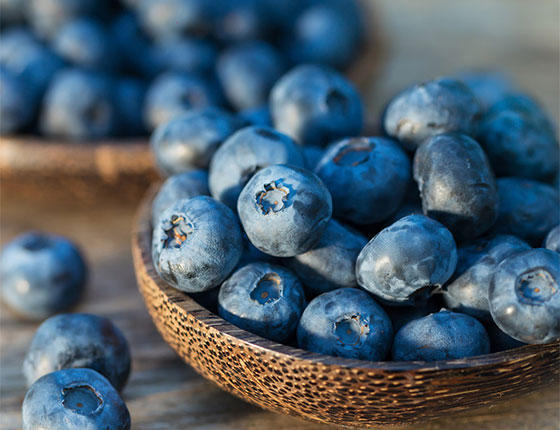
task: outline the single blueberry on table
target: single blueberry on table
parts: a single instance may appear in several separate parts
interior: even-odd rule
[[[163,175],[168,176],[197,168],[207,168],[214,153],[221,143],[227,139],[239,126],[237,118],[220,109],[212,107],[193,109],[168,122],[161,125],[153,132],[150,142],[152,152],[159,170]]]
[[[218,54],[216,45],[209,40],[196,37],[182,37],[182,38],[163,41],[155,45],[153,49],[157,64],[163,70],[170,70],[178,72],[204,75],[213,73]]]
[[[546,249],[535,249],[515,254],[501,262],[497,268],[492,278],[489,290],[489,297],[490,309],[493,319],[500,329],[516,340],[533,344],[547,343],[560,338],[560,294],[559,290],[560,268],[560,254]]]
[[[415,85],[399,93],[389,104],[384,115],[384,129],[389,136],[397,139],[411,149],[415,149],[427,139],[439,134],[454,132],[475,136],[481,114],[481,108],[473,93],[460,81],[448,78],[438,78],[431,81]]]
[[[272,127],[272,120],[270,116],[270,112],[268,104],[257,106],[258,107],[243,110],[238,113],[239,118],[244,126],[252,126],[250,125],[265,127]]]
[[[167,72],[160,75],[152,82],[147,91],[144,109],[144,117],[146,125],[148,129],[153,129],[195,108],[202,108],[212,106],[218,106],[222,104],[222,97],[219,90],[216,85],[197,75],[174,72]]]
[[[47,90],[44,98],[40,122],[40,129],[45,136],[65,138],[71,140],[100,139],[114,134],[118,125],[118,113],[113,92],[114,87],[112,81],[103,75],[76,69],[65,69],[57,74]]]
[[[356,273],[358,284],[363,288],[387,302],[395,305],[411,303],[420,296],[427,295],[433,287],[443,285],[452,275],[455,269],[457,261],[457,254],[456,245],[452,235],[442,224],[423,215],[410,215],[399,220],[376,235],[361,251],[356,261]]]
[[[126,405],[115,389],[104,376],[91,369],[82,368],[55,371],[40,378],[27,391],[22,407],[23,430],[108,430],[130,430],[131,426],[130,415]]]
[[[317,245],[309,251],[285,260],[285,264],[296,273],[303,283],[307,292],[313,296],[339,288],[350,287],[357,287],[355,265],[358,254],[367,243],[366,237],[357,232],[347,228],[332,218],[328,224]]]
[[[63,25],[57,33],[52,44],[53,49],[57,54],[68,62],[76,66],[101,71],[112,72],[117,69],[119,56],[114,45],[109,38],[107,29],[95,21],[85,18],[79,18],[68,22]]]
[[[273,256],[282,257],[291,257],[308,251],[318,243],[332,215],[332,200],[327,188],[315,174],[299,167],[280,165],[273,165],[256,172],[240,193],[237,205],[237,210],[244,229],[252,244],[258,249]]]
[[[380,361],[385,359],[390,350],[393,333],[391,321],[383,309],[364,291],[354,288],[343,288],[321,294],[311,301],[302,314],[297,331],[298,344],[300,348],[318,353],[336,356],[374,361]]]
[[[35,232],[30,232],[17,237],[4,248],[0,257],[0,279],[2,298],[5,303],[18,313],[28,318],[40,320],[71,307],[79,301],[85,288],[87,273],[86,265],[80,251],[73,243],[62,237],[53,235]]]
[[[195,169],[168,177],[162,185],[154,199],[152,205],[152,225],[155,226],[161,215],[164,211],[179,200],[190,198],[203,195],[210,195],[208,187],[208,174],[206,170],[199,169]]]
[[[142,108],[146,91],[146,86],[143,80],[131,78],[120,78],[115,83],[115,102],[118,114],[119,122],[119,128],[118,133],[122,136],[139,136],[145,134],[145,128],[143,118],[143,112]]]
[[[57,370],[69,368],[90,368],[105,376],[118,391],[122,390],[129,376],[131,364],[130,350],[126,339],[122,333],[108,318],[90,314],[62,314],[51,317],[43,322],[37,330],[32,340],[23,364],[23,371],[28,387],[43,375]]]
[[[210,163],[209,174],[209,186],[213,197],[235,210],[238,198],[243,188],[255,172],[269,165],[282,164],[287,164],[299,167],[304,167],[304,158],[300,147],[289,137],[269,127],[252,126],[240,129],[228,138],[215,152]]]
[[[0,135],[6,135],[15,133],[21,131],[30,124],[37,107],[37,103],[32,94],[28,91],[27,84],[24,80],[15,76],[7,70],[0,66]]]
[[[446,225],[458,240],[472,239],[488,231],[495,222],[498,211],[499,200],[494,177],[486,155],[478,143],[466,135],[456,134],[442,134],[426,140],[418,149],[415,154],[413,167],[414,177],[420,191],[424,213]]]
[[[513,85],[507,76],[497,71],[475,71],[463,72],[457,76],[457,79],[464,83],[473,93],[484,111],[485,111],[512,91]]]
[[[486,354],[490,353],[490,344],[488,335],[483,325],[478,320],[468,315],[445,310],[432,314],[420,319],[413,320],[401,328],[396,334],[393,342],[392,357],[394,361],[428,361],[451,360]]]
[[[559,253],[560,253],[560,225],[557,225],[557,226],[550,230],[545,239],[543,247]]]
[[[482,321],[492,321],[488,300],[488,291],[491,279],[499,263],[513,254],[532,249],[529,245],[517,237],[508,235],[499,235],[492,238],[481,238],[458,248],[458,260],[455,274],[443,291],[443,295],[446,306],[451,310],[468,314]]]
[[[411,164],[407,154],[397,143],[389,139],[377,137],[346,138],[327,149],[314,171],[328,188],[333,200],[333,213],[336,217],[358,224],[370,224],[382,221],[395,212],[402,202],[408,185],[411,180]]]
[[[303,289],[297,277],[289,270],[281,266],[260,262],[248,265],[238,270],[225,281],[221,286],[218,299],[220,316],[235,325],[265,338],[279,342],[286,340],[295,330],[302,312],[305,306],[305,297]]]
[[[152,256],[154,265],[159,275],[174,288],[189,293],[195,293],[205,291],[217,286],[227,277],[237,264],[241,256],[243,248],[241,229],[234,213],[225,205],[207,196],[198,196],[188,199],[180,200],[163,212],[154,228],[152,243]]]
[[[282,132],[291,136],[300,144],[309,145],[325,146],[338,139],[361,134],[363,123],[363,104],[359,94],[352,84],[343,76],[337,72],[327,67],[307,64],[295,67],[279,79],[271,91],[270,104],[271,114],[275,128]]]
[[[528,179],[510,177],[497,179],[497,184],[499,199],[499,208],[498,217],[492,232],[498,234],[512,234],[526,241],[533,246],[540,246],[548,232],[557,225],[560,218],[560,198],[559,191],[548,185]]]
[[[285,63],[280,53],[271,45],[263,41],[249,41],[230,47],[222,52],[216,65],[218,78],[227,99],[235,109],[240,110],[255,108],[268,102],[269,93],[272,87],[285,70]]]

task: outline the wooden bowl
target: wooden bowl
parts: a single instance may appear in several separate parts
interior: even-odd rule
[[[197,303],[188,295],[169,286],[159,278],[151,261],[151,204],[157,188],[152,187],[143,201],[136,217],[132,241],[132,250],[137,281],[145,303],[157,328],[165,340],[183,360],[203,376],[227,391],[245,400],[270,410],[317,422],[348,426],[364,427],[403,424],[426,420],[524,395],[558,380],[560,364],[560,342],[522,347],[503,352],[465,359],[434,362],[371,362],[320,355],[267,340],[235,327]]]

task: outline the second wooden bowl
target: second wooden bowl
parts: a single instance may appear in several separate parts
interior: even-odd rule
[[[177,352],[182,359],[199,373],[225,390],[243,399],[267,409],[317,422],[348,426],[367,427],[413,423],[495,403],[532,392],[542,386],[557,381],[560,371],[560,342],[522,347],[503,352],[457,360],[433,362],[372,362],[347,359],[317,354],[272,342],[235,327],[197,303],[190,296],[172,288],[159,278],[151,261],[151,205],[156,189],[152,188],[144,200],[138,212],[133,233],[132,246],[135,270],[139,288],[153,321],[166,342]]]

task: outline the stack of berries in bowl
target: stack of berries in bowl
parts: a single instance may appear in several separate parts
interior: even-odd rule
[[[560,201],[558,188],[559,148],[555,127],[535,100],[518,92],[503,78],[490,73],[469,73],[457,77],[439,78],[406,88],[389,101],[382,113],[380,136],[362,135],[363,102],[349,80],[331,68],[310,63],[293,67],[274,84],[269,97],[270,122],[243,126],[229,115],[214,109],[197,109],[160,125],[152,135],[151,146],[159,168],[167,178],[152,203],[152,261],[161,278],[234,325],[268,339],[322,354],[374,361],[437,361],[482,355],[527,344],[547,343],[560,338],[559,246]]]
[[[39,134],[47,137],[75,141],[145,135],[158,125],[190,109],[214,106],[237,113],[248,121],[267,117],[266,98],[273,83],[288,68],[303,62],[316,62],[340,69],[348,68],[358,52],[364,35],[363,15],[354,0],[123,0],[45,0],[14,1],[0,1],[0,89],[2,96],[0,107],[0,135]]]

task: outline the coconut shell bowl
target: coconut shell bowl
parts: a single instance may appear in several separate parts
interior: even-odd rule
[[[556,382],[560,371],[560,342],[525,346],[497,353],[457,360],[430,362],[373,362],[348,359],[317,354],[267,340],[234,326],[201,305],[188,295],[171,287],[158,277],[151,259],[151,204],[158,187],[154,185],[144,199],[138,211],[133,231],[132,248],[135,270],[139,289],[155,325],[164,339],[188,365],[223,389],[249,402],[269,410],[317,422],[343,426],[375,427],[389,425],[400,425],[432,419],[482,406],[489,405],[538,390],[542,386]]]

